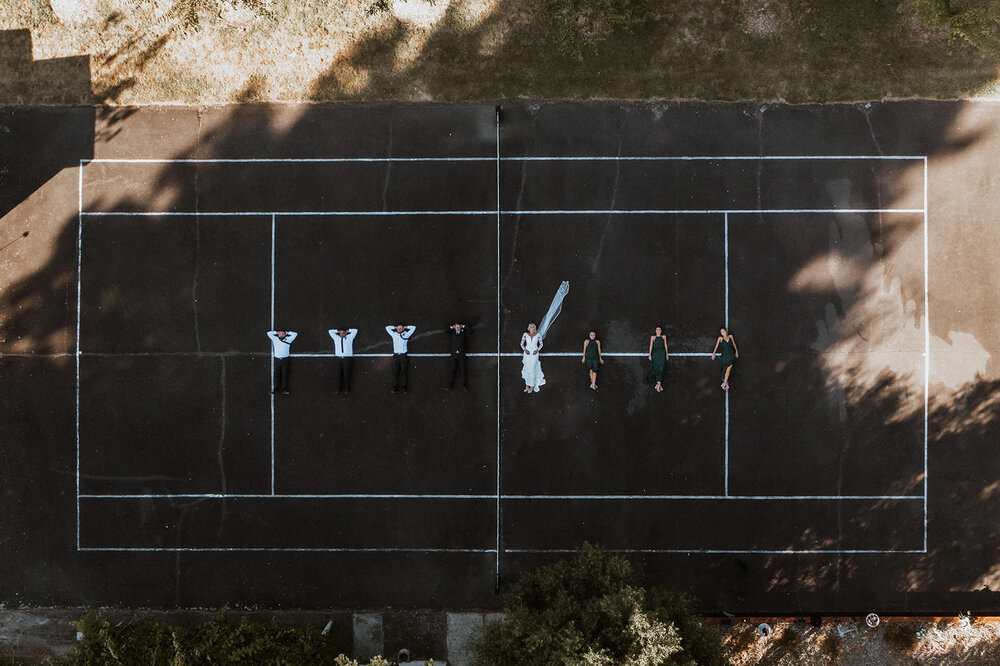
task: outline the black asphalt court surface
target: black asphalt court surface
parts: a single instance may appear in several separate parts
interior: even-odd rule
[[[587,540],[642,563],[651,582],[691,592],[706,613],[996,612],[1000,565],[997,364],[997,169],[1000,111],[990,104],[917,102],[821,106],[521,102],[499,104],[316,105],[114,110],[0,108],[6,139],[0,233],[0,453],[3,457],[0,602],[16,605],[496,608],[520,571],[567,555]],[[564,279],[571,287],[539,357],[546,381],[537,394],[524,394],[519,340],[530,322],[538,323]],[[350,394],[340,394],[328,328],[358,328]],[[294,330],[289,395],[274,395],[269,330]],[[407,392],[392,392],[392,345],[385,326],[413,324]],[[449,385],[448,325],[467,324],[469,389]],[[647,383],[649,340],[662,325],[670,348],[661,394]],[[710,357],[722,326],[733,332],[740,354],[724,392],[720,362]],[[583,339],[597,330],[605,358],[593,391],[582,359]]]

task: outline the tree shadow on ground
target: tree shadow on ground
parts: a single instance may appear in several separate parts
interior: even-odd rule
[[[75,366],[66,355],[75,350],[78,231],[74,178],[67,199],[43,222],[53,231],[52,247],[0,293],[0,330],[10,382],[20,390],[3,394],[3,454],[13,462],[2,474],[11,518],[0,545],[12,570],[29,574],[8,579],[2,594],[32,603],[191,605],[218,603],[217,594],[242,603],[284,603],[293,599],[305,606],[389,603],[389,591],[404,605],[495,605],[487,570],[436,571],[435,576],[475,574],[476,580],[463,580],[457,592],[441,591],[441,580],[417,580],[436,568],[409,556],[399,570],[409,582],[392,591],[349,582],[333,593],[317,583],[329,561],[322,558],[275,571],[271,557],[233,557],[241,570],[237,584],[204,582],[218,571],[201,555],[152,554],[123,562],[121,553],[80,555],[73,545],[74,489]],[[850,610],[859,602],[881,610],[996,608],[995,588],[1000,536],[991,519],[998,496],[992,451],[1000,415],[997,381],[979,376],[952,388],[933,386],[929,415],[929,537],[927,554],[747,555],[705,554],[640,556],[654,581],[694,591],[705,608],[743,611]],[[171,148],[164,158],[319,157],[449,153],[445,129],[454,122],[471,132],[465,113],[481,113],[477,108],[354,106],[260,107],[183,112],[185,127],[197,127],[195,140]],[[923,409],[912,409],[914,374],[886,371],[874,375],[828,364],[826,354],[817,352],[800,366],[810,383],[840,397],[856,428],[867,432],[889,424],[884,448],[876,436],[864,441],[872,460],[891,464],[900,439],[923,430]],[[157,210],[201,210],[209,184],[227,181],[222,166],[175,163],[151,166],[140,186],[124,185],[97,205],[110,212]],[[517,141],[564,146],[556,126],[571,135],[576,112],[588,117],[624,115],[635,124],[609,123],[632,133],[629,139],[639,146],[666,126],[670,136],[689,129],[656,105],[593,104],[587,107],[516,105],[532,120]],[[932,163],[966,159],[970,150],[990,152],[992,137],[974,132],[953,139],[949,130],[969,104],[910,106],[923,123],[881,132],[879,145],[886,149],[928,154]],[[859,279],[841,286],[836,321],[851,322],[851,310],[873,297],[869,272],[907,259],[917,227],[905,222],[850,246],[836,245],[794,257],[800,268],[869,247],[870,259],[852,265]],[[150,284],[171,306],[161,313],[164,328],[188,337],[195,317],[192,299],[195,278]],[[151,301],[115,298],[112,280],[84,296],[97,322],[124,322]],[[143,137],[128,134],[149,112],[104,112],[119,134],[108,134],[107,154],[149,156]],[[777,136],[791,133],[793,145],[808,130],[825,133],[823,108],[781,109],[785,117],[763,128]],[[975,337],[995,359],[1000,349],[986,320],[934,322],[930,332],[944,341],[956,325]],[[205,231],[187,223],[176,245],[185,262],[204,250]],[[149,248],[122,240],[104,259],[109,264],[152,256]],[[505,554],[504,576],[553,557]],[[784,295],[795,309],[807,309],[827,299],[788,288]],[[110,403],[134,387],[115,385],[113,376],[99,385]],[[855,330],[832,327],[825,352],[840,342],[857,338]],[[621,145],[622,137],[594,134],[595,153],[609,154],[608,145]],[[865,111],[844,106],[845,126],[856,127]],[[239,185],[246,194],[284,184],[254,181]],[[747,351],[768,347],[764,336],[744,338]],[[910,312],[898,304],[908,323],[922,320],[922,304]],[[952,285],[932,283],[932,299],[945,298]],[[206,416],[204,429],[218,429],[221,409]],[[918,477],[893,490],[912,493],[922,485]],[[401,113],[413,143],[401,148]],[[126,583],[131,589],[107,588],[109,577]],[[153,436],[169,448],[169,433],[149,432]],[[676,109],[709,112],[711,104]],[[904,193],[909,186],[905,175],[894,186]],[[823,411],[835,416],[841,406],[832,402]],[[488,131],[480,147],[493,149]],[[247,303],[260,290],[247,287]],[[876,222],[864,221],[865,229],[878,229]],[[248,267],[247,285],[257,267]],[[751,122],[750,137],[761,128]]]

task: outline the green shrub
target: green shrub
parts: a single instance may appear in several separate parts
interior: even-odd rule
[[[542,567],[525,575],[513,585],[505,600],[506,619],[488,626],[475,646],[476,661],[484,666],[555,666],[639,666],[713,664],[722,664],[719,636],[692,613],[689,599],[681,594],[659,590],[648,593],[642,586],[640,573],[626,558],[609,554],[599,547],[585,544],[573,558]]]
[[[315,629],[284,626],[274,622],[267,624],[248,621],[245,617],[239,624],[229,623],[225,608],[209,622],[201,626],[188,629],[169,626],[165,623],[135,618],[125,623],[114,623],[100,616],[85,616],[74,625],[82,636],[76,651],[69,659],[69,663],[83,666],[107,664],[132,664],[178,666],[201,664],[310,664],[333,663],[334,658],[326,641]]]
[[[982,52],[997,52],[1000,48],[1000,0],[903,0],[898,6],[898,11],[906,18],[912,18],[929,29],[946,31],[949,47],[953,47],[962,42],[969,44]]]

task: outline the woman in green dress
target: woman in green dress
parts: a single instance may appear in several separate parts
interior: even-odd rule
[[[736,347],[735,338],[728,332],[726,328],[722,328],[712,353],[712,359],[715,360],[721,345],[721,352],[720,354],[723,380],[721,386],[722,390],[728,390],[729,386],[728,381],[735,359],[739,357],[738,347]]]
[[[666,337],[661,326],[655,327],[654,335],[650,337],[648,357],[650,361],[647,374],[647,381],[652,384],[655,383],[654,390],[658,392],[662,392],[662,381],[665,365],[669,357]]]
[[[589,387],[593,390],[597,389],[596,381],[597,377],[598,365],[604,363],[601,353],[601,343],[597,336],[596,331],[590,331],[587,338],[584,342],[583,351],[583,357],[582,361],[588,369],[591,382]]]

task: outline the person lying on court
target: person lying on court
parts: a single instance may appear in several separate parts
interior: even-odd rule
[[[448,328],[444,330],[449,339],[450,365],[450,380],[445,390],[451,390],[454,386],[456,376],[461,368],[464,389],[468,389],[468,377],[466,361],[467,343],[467,335],[465,332],[466,324],[454,323]]]
[[[394,380],[391,392],[407,392],[408,376],[408,342],[417,328],[413,325],[405,326],[401,324],[386,326],[386,330],[392,340],[393,348],[392,360]]]
[[[334,350],[337,367],[336,373],[338,378],[337,394],[348,394],[350,390],[350,381],[353,358],[353,342],[359,330],[355,328],[337,328],[327,331],[334,343]]]
[[[272,394],[289,394],[288,385],[290,366],[290,346],[297,336],[297,332],[291,331],[277,330],[267,332],[267,336],[271,340],[274,362],[274,382]]]
[[[582,361],[586,366],[589,372],[590,382],[590,389],[596,390],[597,373],[600,364],[605,364],[601,354],[601,343],[596,331],[590,330],[583,344],[583,356]]]
[[[721,388],[726,392],[729,388],[729,379],[735,359],[739,357],[738,347],[736,347],[735,338],[730,334],[726,328],[720,328],[720,335],[717,339],[715,347],[712,353],[712,360],[716,360],[716,355],[721,345],[721,357],[722,379]]]

